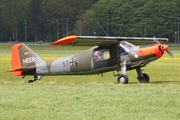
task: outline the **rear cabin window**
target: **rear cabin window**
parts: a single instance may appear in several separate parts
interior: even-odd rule
[[[99,61],[106,60],[110,58],[110,55],[109,50],[105,49],[101,50],[98,50],[94,51],[93,56],[95,61]]]

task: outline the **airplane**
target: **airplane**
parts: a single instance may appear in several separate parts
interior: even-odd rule
[[[7,70],[7,72],[11,72],[17,76],[22,76],[23,79],[26,76],[34,76],[34,80],[29,80],[28,83],[31,83],[37,80],[40,80],[43,76],[64,75],[81,75],[102,74],[113,70],[113,76],[117,76],[117,83],[122,84],[126,84],[130,81],[126,73],[129,70],[136,70],[138,76],[137,78],[140,83],[149,83],[150,79],[149,75],[142,72],[141,68],[145,66],[149,63],[162,57],[165,51],[173,57],[173,55],[168,49],[168,45],[164,44],[169,41],[167,38],[143,37],[114,37],[106,36],[108,37],[102,36],[80,36],[72,35],[60,39],[48,45],[61,45],[84,46],[95,46],[81,53],[61,58],[51,61],[46,61],[38,55],[26,45],[24,43],[20,43],[15,45],[11,47],[12,53],[12,69]]]

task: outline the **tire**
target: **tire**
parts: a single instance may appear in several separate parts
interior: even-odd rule
[[[144,73],[143,74],[145,81],[145,83],[149,83],[150,79],[148,74]]]
[[[117,79],[118,84],[128,84],[128,76],[125,74],[120,74]]]
[[[148,75],[149,74],[143,73],[143,77],[138,77],[139,82],[142,83],[149,83],[150,79]]]

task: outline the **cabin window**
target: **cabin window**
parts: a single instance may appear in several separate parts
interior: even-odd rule
[[[103,50],[98,50],[94,51],[93,56],[95,61],[99,61],[106,60],[110,58],[110,55],[109,50],[105,49]]]

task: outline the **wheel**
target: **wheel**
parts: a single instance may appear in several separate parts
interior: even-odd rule
[[[144,73],[143,74],[143,75],[145,79],[145,83],[149,83],[150,79],[148,74]]]
[[[28,83],[30,83],[34,82],[34,80],[29,80]]]
[[[139,82],[142,83],[149,83],[150,79],[148,75],[149,74],[143,73],[143,77],[138,77]]]
[[[125,84],[129,83],[128,82],[128,76],[125,74],[120,74],[117,79],[117,81],[120,85],[120,83]]]

